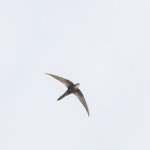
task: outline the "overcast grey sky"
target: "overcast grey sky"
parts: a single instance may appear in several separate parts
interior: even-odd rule
[[[114,0],[78,0],[74,1],[64,0],[28,0],[24,1],[14,0],[0,1],[0,88],[1,92],[0,97],[0,150],[150,150],[150,0],[128,0],[124,1]],[[89,117],[81,104],[75,96],[71,95],[58,102],[56,100],[66,89],[66,87],[51,77],[45,75],[45,72],[55,74],[80,83],[80,88],[84,94],[89,107],[91,116]]]

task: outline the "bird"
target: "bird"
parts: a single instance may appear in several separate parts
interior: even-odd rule
[[[69,94],[74,94],[79,100],[82,104],[86,110],[88,114],[89,117],[90,115],[87,103],[86,102],[83,94],[79,88],[80,84],[78,83],[74,84],[73,82],[69,80],[53,74],[47,73],[45,74],[49,75],[58,80],[62,83],[67,87],[67,89],[64,94],[63,94],[57,99],[58,101],[62,99],[66,96],[71,95]]]

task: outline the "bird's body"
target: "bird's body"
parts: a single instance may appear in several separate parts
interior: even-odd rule
[[[57,99],[59,100],[63,98],[68,95],[77,91],[78,87],[76,87],[80,84],[76,83],[78,84],[73,84],[69,85],[67,91],[62,95]]]
[[[78,83],[75,84],[69,80],[55,75],[46,73],[47,74],[53,77],[61,82],[66,85],[68,89],[66,90],[68,91],[64,91],[66,92],[57,99],[60,100],[64,98],[64,97],[73,93],[74,94],[75,94],[80,101],[82,103],[86,110],[89,116],[89,112],[88,107],[85,100],[83,95],[79,88],[78,88],[80,84]]]

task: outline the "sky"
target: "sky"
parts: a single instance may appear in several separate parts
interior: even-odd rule
[[[35,0],[28,0],[24,1],[14,0],[6,0],[0,2],[0,85],[0,149],[3,150],[150,150],[150,144],[150,72],[149,68],[150,64],[150,0],[127,0],[126,1],[112,0],[78,0],[74,1],[64,0]],[[67,89],[64,85],[50,76],[45,75],[46,72],[64,77],[76,83],[80,83],[80,87],[86,99],[90,112],[89,118],[84,108],[76,97],[72,94],[59,101],[56,100]]]

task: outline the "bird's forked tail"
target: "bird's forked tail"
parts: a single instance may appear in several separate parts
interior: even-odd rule
[[[70,94],[67,90],[63,95],[62,95],[56,100],[61,100],[62,99],[66,96]]]

